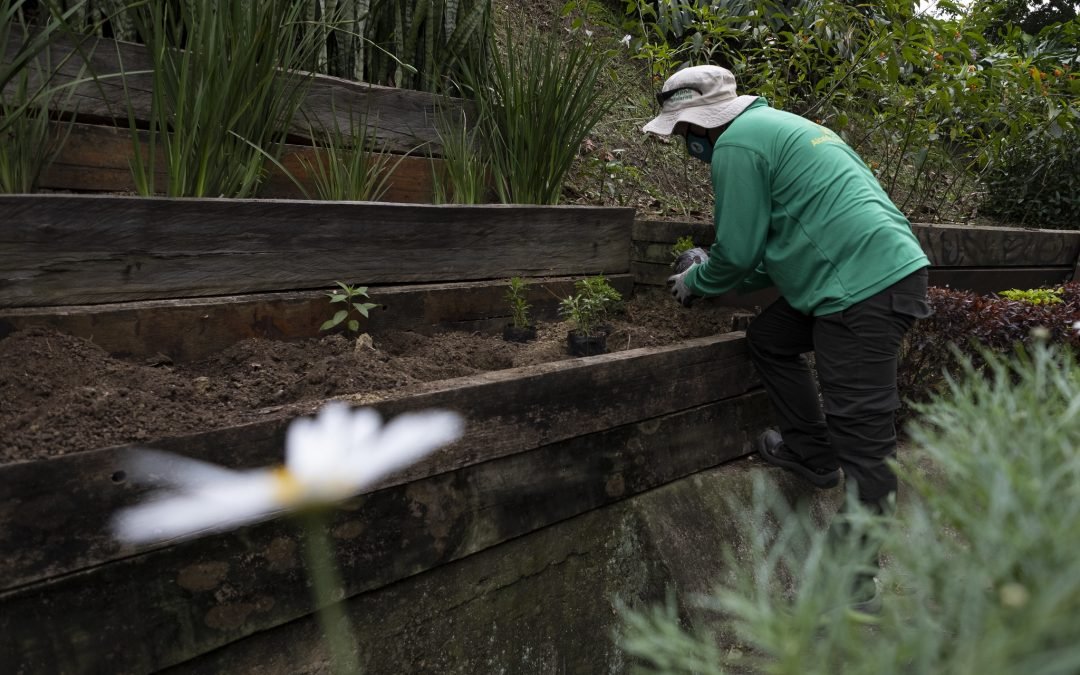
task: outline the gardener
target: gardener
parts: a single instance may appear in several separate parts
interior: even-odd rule
[[[716,65],[685,68],[667,80],[659,96],[662,112],[643,128],[649,133],[684,136],[689,155],[710,164],[715,201],[715,242],[699,262],[667,279],[674,297],[686,307],[697,297],[775,286],[781,296],[749,324],[748,348],[776,412],[779,431],[766,431],[755,443],[765,461],[792,471],[820,489],[838,485],[842,469],[860,501],[880,513],[896,490],[897,478],[886,461],[896,453],[895,410],[900,406],[895,379],[900,341],[915,320],[930,315],[926,298],[928,261],[904,216],[891,202],[865,164],[834,132],[798,116],[771,108],[762,97],[736,95],[733,73]],[[804,353],[813,351],[825,410]]]

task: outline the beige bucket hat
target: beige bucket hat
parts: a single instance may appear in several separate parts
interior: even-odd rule
[[[748,95],[737,96],[734,75],[727,69],[711,64],[686,68],[674,74],[666,81],[657,97],[662,112],[643,127],[643,131],[663,135],[670,135],[677,123],[684,122],[708,129],[726,125],[734,119],[759,97]]]

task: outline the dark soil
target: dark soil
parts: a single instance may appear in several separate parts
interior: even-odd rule
[[[540,324],[537,341],[524,344],[503,341],[501,335],[455,332],[428,335],[406,332],[386,332],[365,343],[336,335],[294,342],[248,339],[203,361],[175,365],[166,359],[130,360],[114,357],[90,341],[44,329],[21,330],[0,341],[0,462],[39,458],[128,443],[149,443],[156,438],[245,423],[272,413],[289,413],[287,407],[342,395],[365,394],[370,398],[433,381],[569,358],[566,345],[567,323]],[[702,303],[686,311],[660,290],[636,295],[612,322],[613,329],[608,338],[609,352],[663,345],[731,330],[733,309]]]

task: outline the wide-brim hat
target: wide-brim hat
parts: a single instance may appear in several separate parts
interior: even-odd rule
[[[673,75],[666,81],[657,97],[661,105],[661,113],[643,127],[643,131],[663,135],[670,135],[677,124],[683,122],[709,129],[723,126],[731,122],[759,97],[750,95],[737,95],[734,75],[728,70],[718,66],[704,65],[686,68]]]

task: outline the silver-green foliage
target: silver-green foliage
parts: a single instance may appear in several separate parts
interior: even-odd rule
[[[265,162],[279,159],[288,129],[303,100],[308,79],[300,75],[282,73],[304,63],[313,49],[313,41],[297,28],[302,20],[303,0],[281,0],[218,3],[214,0],[193,0],[176,4],[151,2],[136,7],[135,22],[148,47],[152,70],[153,90],[147,151],[133,132],[136,147],[132,167],[138,192],[147,196],[162,191],[171,196],[252,197],[264,175]],[[161,149],[168,174],[165,189],[155,183],[157,150]],[[130,126],[135,130],[134,112],[129,110]]]
[[[599,120],[605,116],[615,100],[610,88],[605,88],[602,80],[609,57],[587,43],[568,44],[554,37],[532,33],[527,36],[523,46],[516,45],[511,31],[507,29],[503,56],[494,56],[483,69],[467,71],[467,80],[476,97],[482,150],[489,161],[495,190],[501,203],[540,204],[557,204],[561,197],[564,178],[578,153],[581,143]]]
[[[1080,364],[1069,353],[1039,344],[1029,354],[1008,360],[990,355],[984,371],[968,368],[944,396],[930,404],[912,434],[914,449],[899,468],[904,487],[901,507],[894,525],[860,513],[855,528],[883,539],[887,563],[879,575],[885,592],[883,612],[876,618],[844,609],[846,597],[865,554],[855,537],[837,541],[759,481],[752,516],[743,524],[752,539],[750,560],[731,567],[733,577],[701,605],[726,617],[726,638],[715,648],[712,636],[695,636],[678,624],[673,610],[628,612],[623,646],[645,665],[644,672],[684,673],[865,674],[938,673],[1063,675],[1080,671],[1080,480]]]

